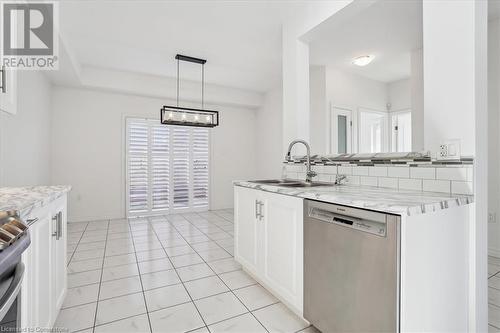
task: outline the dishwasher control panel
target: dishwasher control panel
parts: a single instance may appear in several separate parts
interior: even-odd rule
[[[379,221],[374,221],[352,216],[344,215],[334,212],[318,208],[309,208],[308,215],[311,218],[325,222],[343,226],[353,229],[369,233],[383,237],[387,236],[386,235],[386,224]]]

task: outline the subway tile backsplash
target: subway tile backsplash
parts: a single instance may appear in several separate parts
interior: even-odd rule
[[[469,164],[448,165],[436,164],[414,165],[409,164],[385,166],[380,165],[368,166],[362,166],[346,163],[348,164],[320,165],[313,165],[312,167],[319,175],[314,179],[320,181],[334,182],[337,173],[342,175],[346,175],[348,184],[391,188],[394,189],[439,192],[454,194],[462,194],[473,195],[473,165]],[[306,169],[305,165],[296,163],[284,163],[284,174],[287,178],[298,179],[305,179],[305,175]]]

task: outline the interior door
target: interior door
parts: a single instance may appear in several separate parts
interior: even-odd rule
[[[259,209],[259,202],[256,190],[235,186],[234,190],[235,200],[234,199],[235,204],[234,208],[235,212],[235,259],[248,269],[254,272],[258,272],[258,246],[259,230],[260,230],[257,217],[257,213]]]
[[[263,272],[266,283],[287,301],[295,307],[297,311],[302,312],[303,296],[303,241],[302,237],[303,233],[302,213],[303,209],[303,200],[299,198],[269,193],[263,193],[263,233]]]
[[[352,111],[348,109],[336,107],[332,107],[330,119],[330,153],[352,153]]]
[[[358,140],[359,152],[366,153],[371,153],[388,152],[388,143],[389,141],[387,128],[388,124],[388,113],[384,112],[361,108],[359,110]]]
[[[391,151],[396,152],[408,152],[412,151],[412,144],[411,111],[404,111],[391,113],[391,129],[392,133],[391,140]]]

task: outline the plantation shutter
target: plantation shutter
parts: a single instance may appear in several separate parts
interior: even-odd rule
[[[170,182],[169,147],[170,146],[169,139],[169,130],[168,126],[156,125],[151,126],[151,175],[152,173],[151,191],[152,199],[151,197],[152,211],[165,210],[169,209],[169,186]]]
[[[195,210],[208,210],[209,198],[209,131],[205,128],[201,128],[177,126],[167,126],[159,124],[157,120],[149,120],[129,118],[127,122],[127,165],[128,215],[143,215]]]
[[[192,132],[192,154],[193,158],[192,169],[193,178],[192,182],[193,186],[193,207],[199,207],[208,206],[208,195],[209,175],[208,171],[209,167],[209,131],[205,128],[195,128]]]
[[[127,128],[128,133],[127,137],[128,143],[128,159],[129,207],[129,211],[134,214],[140,213],[148,211],[148,182],[149,177],[148,158],[148,123],[141,121],[135,121],[133,122],[129,122]]]
[[[173,202],[174,208],[189,208],[190,172],[189,171],[190,159],[190,128],[186,127],[173,127],[172,134],[172,142],[173,150],[172,154],[173,172]]]

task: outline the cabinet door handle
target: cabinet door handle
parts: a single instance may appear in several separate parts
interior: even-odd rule
[[[1,68],[0,72],[1,76],[0,90],[2,93],[6,93],[6,72],[5,65]]]
[[[259,220],[261,221],[264,216],[262,213],[262,208],[264,205],[264,204],[261,200],[259,203]]]
[[[258,204],[259,206],[258,200],[255,200],[255,217],[257,220],[258,216]]]
[[[54,232],[53,230],[52,235],[54,238],[55,236],[57,241],[57,237],[58,230],[57,232],[58,225],[58,221],[57,223],[58,217],[58,215],[57,214],[52,217],[53,224],[53,228]]]
[[[62,211],[59,211],[57,215],[58,218],[57,223],[57,235],[56,239],[59,240],[61,238],[62,234]]]

